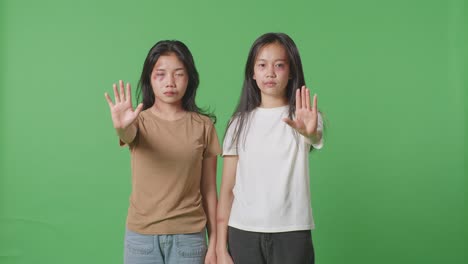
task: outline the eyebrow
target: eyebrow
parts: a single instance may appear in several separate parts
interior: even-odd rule
[[[276,62],[281,61],[286,62],[289,60],[285,59],[278,59],[274,60]],[[268,61],[265,59],[258,59],[255,61]]]
[[[174,71],[186,70],[184,68],[176,68]],[[166,69],[163,69],[160,68],[156,69],[156,71],[166,71]]]

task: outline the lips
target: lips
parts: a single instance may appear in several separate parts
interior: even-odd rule
[[[162,93],[167,96],[174,96],[178,93],[174,92],[167,91],[167,92]]]
[[[264,85],[269,87],[277,85],[276,84],[276,82],[268,81],[270,82],[264,82]]]

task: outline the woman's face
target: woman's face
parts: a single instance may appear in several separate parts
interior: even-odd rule
[[[253,79],[256,81],[257,85],[260,89],[262,96],[279,97],[285,97],[287,84],[290,78],[290,72],[289,61],[286,50],[280,43],[275,42],[263,46],[258,53],[254,63],[254,74]]]
[[[186,91],[188,83],[188,74],[184,65],[174,53],[168,53],[159,57],[155,65],[151,74],[151,86],[152,86],[156,101],[168,104],[181,104],[181,100]]]

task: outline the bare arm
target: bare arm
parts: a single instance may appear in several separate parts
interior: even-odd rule
[[[116,128],[116,131],[121,141],[127,144],[131,143],[135,137],[137,132],[137,130],[136,126],[131,124],[128,127],[120,129],[121,128]]]
[[[236,172],[238,160],[238,156],[225,156],[224,159],[223,166],[222,181],[220,193],[220,199],[218,204],[217,219],[217,231],[218,233],[216,250],[218,258],[218,263],[233,263],[231,258],[228,253],[227,248],[227,237],[228,223],[232,206],[234,196],[232,191],[235,184]]]
[[[216,222],[217,192],[216,187],[216,178],[217,156],[213,156],[204,159],[202,167],[201,190],[203,207],[207,216],[207,229],[209,240],[209,245],[205,260],[205,263],[215,263],[216,259],[216,245],[217,241]]]

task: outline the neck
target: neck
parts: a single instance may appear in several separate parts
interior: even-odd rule
[[[182,106],[181,102],[176,103],[172,104],[165,103],[161,101],[156,98],[155,101],[154,105],[152,106],[150,110],[155,114],[160,117],[164,119],[170,120],[174,120],[178,119],[184,115],[186,111],[182,108]]]
[[[261,96],[261,100],[260,107],[265,108],[272,108],[284,106],[288,104],[286,97],[283,96],[279,97],[270,96],[262,94]]]

